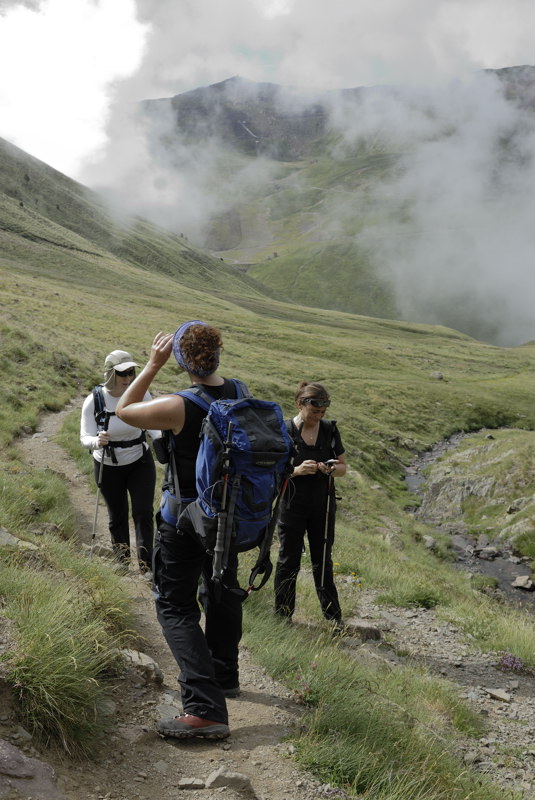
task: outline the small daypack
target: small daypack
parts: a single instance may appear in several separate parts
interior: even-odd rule
[[[241,553],[259,546],[260,553],[250,578],[248,591],[259,589],[269,578],[272,568],[269,553],[280,506],[293,465],[293,445],[285,425],[281,407],[276,402],[260,400],[251,396],[246,386],[238,381],[234,381],[242,396],[237,399],[213,399],[199,386],[178,393],[187,397],[207,412],[200,433],[201,440],[196,462],[196,487],[198,495],[192,517],[201,520],[207,529],[216,527],[212,578],[217,583],[223,580],[230,550]],[[260,586],[254,586],[254,581],[259,574],[263,574]]]
[[[97,426],[97,431],[107,431],[110,418],[116,413],[108,411],[105,405],[103,393],[102,389],[102,385],[96,385],[92,391],[94,402],[94,415]],[[142,443],[146,441],[146,432],[143,430],[140,436],[132,440],[120,441],[110,441],[108,445],[104,448],[105,452],[111,457],[113,464],[117,464],[117,459],[115,453],[115,448],[127,448]]]

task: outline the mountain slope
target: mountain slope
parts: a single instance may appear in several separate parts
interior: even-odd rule
[[[232,268],[192,246],[183,235],[174,234],[141,218],[115,218],[100,196],[0,138],[0,237],[5,255],[13,262],[19,261],[22,270],[30,248],[33,258],[45,270],[47,266],[53,270],[65,261],[65,274],[74,275],[68,256],[85,254],[103,265],[110,260],[118,259],[151,271],[168,275],[194,287],[204,283],[216,288],[231,290],[235,282],[239,283],[243,292],[257,294],[260,287]],[[92,272],[94,280],[101,285],[103,276],[97,270]]]

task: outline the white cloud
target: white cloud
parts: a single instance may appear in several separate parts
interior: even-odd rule
[[[531,34],[535,21],[535,7],[530,0],[303,0],[165,0],[0,0],[0,100],[2,111],[0,134],[68,174],[76,175],[86,155],[106,143],[105,122],[111,102],[170,96],[238,74],[248,79],[318,89],[365,85],[439,82],[483,68],[535,62],[535,44]]]
[[[39,6],[14,3],[2,13],[0,29],[0,105],[2,109],[0,135],[63,172],[75,176],[86,155],[106,143],[105,125],[115,82],[123,79],[139,66],[146,29],[136,19],[136,8],[133,0],[110,0],[100,3],[89,0],[44,0]]]
[[[366,198],[366,215],[374,221],[357,238],[376,268],[392,284],[402,318],[443,324],[504,345],[515,345],[535,338],[533,307],[535,296],[535,234],[532,223],[535,211],[532,187],[535,181],[535,122],[531,114],[506,101],[496,78],[482,74],[473,80],[419,93],[400,91],[389,97],[378,95],[365,96],[357,111],[345,108],[338,111],[337,123],[345,132],[349,145],[358,142],[389,149],[388,142],[411,144],[391,178],[370,188]],[[349,203],[344,213],[359,213]]]

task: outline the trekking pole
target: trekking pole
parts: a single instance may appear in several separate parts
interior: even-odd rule
[[[223,485],[220,510],[218,514],[216,541],[214,549],[213,568],[212,579],[215,585],[217,594],[220,594],[223,569],[223,559],[226,548],[226,538],[228,534],[227,529],[227,501],[230,455],[231,443],[232,423],[228,423],[227,438],[224,444],[224,452],[222,468]]]
[[[323,552],[322,561],[321,582],[320,589],[324,591],[324,586],[326,565],[327,551],[329,527],[330,508],[331,498],[331,493],[333,481],[332,474],[329,474],[327,492],[326,513],[324,535]]]
[[[330,509],[331,497],[333,486],[333,474],[331,470],[328,477],[326,512],[323,553],[322,560],[321,583],[320,589],[324,591],[324,586],[327,552],[328,536]],[[331,446],[333,456],[337,456],[334,449],[335,445],[335,439],[336,419],[331,420],[332,434],[332,439]],[[332,459],[329,463],[336,463],[336,459]]]
[[[108,447],[104,447],[103,449],[102,458],[99,467],[97,482],[97,488],[96,501],[93,524],[92,535],[90,550],[90,558],[92,557],[96,536],[96,528],[99,504],[100,492],[102,480],[104,461],[104,457]],[[109,421],[109,416],[106,414],[104,425],[102,430],[107,432]]]

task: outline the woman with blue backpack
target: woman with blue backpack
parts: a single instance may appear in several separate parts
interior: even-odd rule
[[[167,642],[179,666],[183,713],[177,717],[159,721],[156,728],[161,735],[182,739],[197,737],[208,739],[224,739],[230,735],[226,698],[239,695],[238,648],[242,633],[242,597],[237,578],[237,553],[230,552],[220,596],[216,597],[212,580],[212,554],[187,513],[197,497],[195,465],[200,442],[199,435],[206,413],[186,392],[159,396],[148,401],[143,399],[155,377],[173,353],[180,368],[187,373],[192,387],[215,399],[240,397],[240,382],[221,377],[218,372],[222,341],[220,331],[198,319],[183,323],[174,334],[160,332],[154,337],[148,362],[122,396],[117,407],[117,416],[127,424],[164,430],[170,443],[170,468],[168,467],[160,511],[157,516],[158,528],[153,564],[157,615]],[[198,595],[199,580],[201,584],[199,595],[205,613],[205,630],[201,628]],[[180,501],[172,490],[175,483],[180,492]]]

